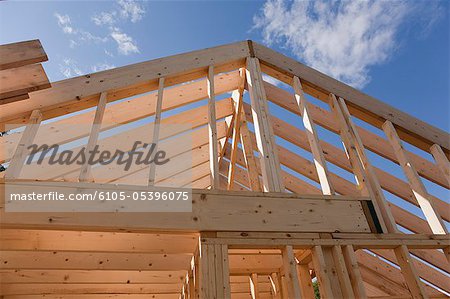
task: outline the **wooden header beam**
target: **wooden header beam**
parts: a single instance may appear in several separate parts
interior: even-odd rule
[[[56,190],[53,188],[63,188],[71,193],[81,192],[83,188],[93,188],[89,183],[44,182],[17,181],[0,184],[0,228],[36,228],[82,230],[102,230],[121,231],[125,229],[132,231],[147,231],[151,230],[168,231],[185,231],[189,232],[222,230],[229,231],[244,229],[250,231],[282,231],[305,232],[309,231],[324,232],[370,232],[369,226],[363,211],[362,203],[366,198],[342,196],[301,196],[293,194],[202,190],[192,189],[192,212],[172,212],[144,213],[122,212],[110,213],[106,212],[74,213],[47,213],[43,212],[27,213],[10,213],[5,210],[5,186],[31,186],[38,192],[40,187],[46,190]],[[96,189],[100,191],[115,190],[144,191],[148,188],[141,186],[96,184]]]

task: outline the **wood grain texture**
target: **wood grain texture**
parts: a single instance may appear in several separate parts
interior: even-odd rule
[[[29,40],[31,41],[26,41],[1,45],[0,46],[0,70],[15,68],[49,60],[39,40]]]
[[[4,70],[0,71],[0,99],[5,99],[22,95],[28,93],[44,89],[51,87],[51,86],[42,65],[38,64],[33,65],[29,65],[11,69]]]

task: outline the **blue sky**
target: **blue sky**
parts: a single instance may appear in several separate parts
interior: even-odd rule
[[[0,44],[37,38],[41,40],[49,56],[49,61],[44,64],[51,81],[164,56],[246,39],[251,39],[260,42],[361,89],[365,92],[447,131],[449,127],[449,8],[448,1],[397,1],[355,2],[340,4],[318,1],[314,4],[303,1],[295,4],[279,1],[150,1],[142,2],[122,0],[116,1],[11,1],[0,3]]]

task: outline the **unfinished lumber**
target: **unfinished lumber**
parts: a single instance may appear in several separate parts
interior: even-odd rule
[[[27,92],[26,94],[22,94],[15,96],[5,98],[1,99],[0,100],[0,105],[2,105],[18,101],[20,101],[24,100],[29,99],[29,95]]]
[[[397,164],[398,162],[394,151],[389,144],[387,140],[365,128],[357,125],[357,130],[365,147],[372,152]],[[445,178],[440,172],[437,166],[430,161],[408,150],[408,155],[421,175],[433,182],[447,188],[450,188]],[[269,100],[293,113],[300,115],[294,94],[266,82],[264,82],[265,89]],[[308,106],[311,114],[316,124],[321,126],[335,133],[339,133],[339,127],[335,120],[331,112],[308,101]],[[302,87],[306,90],[305,86]]]
[[[297,266],[298,273],[300,286],[301,294],[301,298],[312,299],[316,298],[315,297],[314,292],[311,275],[310,273],[309,266],[306,264],[299,263]],[[310,253],[309,256],[311,256]]]
[[[312,259],[314,266],[315,271],[319,284],[319,288],[321,297],[326,298],[333,298],[340,297],[343,296],[339,294],[335,294],[333,289],[332,284],[327,267],[328,266],[326,262],[325,257],[323,250],[321,246],[314,246],[312,249]]]
[[[287,293],[289,299],[301,298],[301,294],[297,269],[297,262],[296,262],[292,246],[285,246],[282,250],[281,254],[282,254],[283,265],[282,270],[282,276],[284,279],[286,285]]]
[[[377,179],[372,170],[371,165],[367,159],[359,136],[355,130],[349,114],[346,108],[345,102],[341,99],[337,100],[334,94],[330,94],[330,106],[340,126],[340,134],[342,139],[351,164],[353,168],[353,172],[356,178],[357,183],[362,195],[370,197],[373,201],[373,206],[376,214],[379,218],[379,227],[374,223],[374,231],[392,232],[396,231],[395,222],[385,200]]]
[[[247,118],[246,114],[244,110],[243,96],[244,90],[238,90],[237,92],[233,92],[232,97],[235,105],[241,105],[242,109],[240,110],[239,121],[240,119],[239,131],[240,139],[243,151],[245,155],[245,166],[247,170],[248,174],[249,185],[252,191],[256,191],[258,192],[262,191],[260,182],[257,162],[256,158],[254,154],[254,149],[253,140],[251,137],[251,133],[248,127]],[[243,80],[245,80],[246,72],[242,67],[240,75]],[[237,147],[236,152],[237,154]]]
[[[430,151],[432,154],[436,163],[440,170],[447,180],[450,186],[450,163],[447,157],[442,150],[442,149],[439,145],[435,144],[431,146]]]
[[[380,181],[381,187],[387,191],[417,206],[419,206],[408,184],[385,171],[379,168],[373,167],[376,175]],[[273,116],[272,117],[272,121],[274,125],[274,131],[276,135],[310,152],[310,148],[307,141],[306,133],[282,120]],[[340,149],[331,144],[321,140],[320,143],[326,155],[327,160],[336,165],[348,171],[352,172],[352,167],[345,153]],[[437,198],[433,197],[435,203],[439,212],[446,221],[450,219],[449,207],[448,204]],[[249,119],[249,109],[246,105],[246,112]],[[288,166],[292,164],[292,162],[284,164]],[[318,177],[313,179],[319,181]],[[322,108],[316,108],[312,111]],[[360,129],[358,133],[362,132]]]
[[[247,58],[247,82],[250,95],[253,114],[253,118],[255,127],[257,146],[262,159],[260,159],[261,167],[263,176],[264,190],[270,192],[284,192],[284,187],[280,177],[280,166],[278,159],[272,125],[269,118],[269,113],[267,103],[267,98],[264,90],[262,76],[258,59],[254,58]]]
[[[106,107],[106,100],[107,94],[103,92],[100,96],[90,133],[87,145],[85,148],[85,152],[87,153],[93,150],[97,143],[100,132],[104,114]],[[80,182],[84,182],[92,180],[91,166],[87,161],[81,168],[79,179]]]
[[[297,102],[300,113],[302,117],[307,137],[313,156],[322,191],[323,195],[329,195],[336,194],[333,187],[328,176],[328,169],[319,140],[316,130],[315,125],[311,117],[303,91],[302,85],[298,77],[294,76],[292,85],[294,89]]]
[[[29,40],[31,41],[26,41],[1,45],[0,46],[0,70],[15,68],[31,64],[47,61],[48,58],[39,40]]]
[[[199,260],[200,294],[200,298],[231,298],[231,293],[229,276],[230,270],[229,271],[228,250],[226,245],[220,245],[208,244],[202,241],[202,235],[199,240],[199,254],[197,257]]]
[[[218,146],[217,133],[215,99],[214,76],[214,67],[209,65],[208,70],[207,80],[208,102],[208,117],[209,141],[210,159],[211,182],[211,188],[214,189],[219,188],[219,172],[218,157],[217,144]]]
[[[20,140],[17,146],[13,155],[6,173],[6,178],[10,179],[14,179],[20,177],[21,172],[28,154],[28,147],[32,144],[35,137],[39,129],[40,124],[42,119],[42,113],[38,110],[34,110],[29,118],[28,123],[23,132]]]
[[[327,200],[310,196],[298,197],[293,194],[275,193],[257,193],[222,191],[215,192],[193,189],[192,213],[156,213],[152,218],[140,213],[93,213],[55,213],[7,213],[2,210],[0,221],[2,227],[22,227],[32,225],[36,228],[83,229],[89,230],[89,227],[110,227],[114,230],[127,229],[131,231],[138,230],[194,231],[199,230],[239,230],[245,227],[249,231],[306,231],[312,227],[317,231],[328,232],[349,232],[353,231],[368,232],[369,228],[362,209],[360,200],[368,200],[361,198],[356,198],[335,197],[339,200]],[[48,182],[41,181],[36,183],[26,182],[22,183],[16,182],[8,184],[21,187],[30,186],[38,192],[40,188],[48,188],[54,186],[68,190],[90,187],[88,183]],[[117,190],[142,190],[142,186],[97,184],[98,190],[112,191]],[[64,223],[57,222],[49,219],[58,219],[58,215],[64,214]],[[4,192],[0,196],[4,207]],[[319,226],[318,219],[324,219]],[[281,204],[285,208],[277,209]],[[305,216],[299,219],[299,213]],[[0,189],[5,186],[1,182]],[[246,213],[246,217],[240,216]]]
[[[399,138],[394,127],[391,122],[387,121],[383,125],[383,129],[396,153],[401,166],[409,182],[410,186],[421,209],[425,216],[432,231],[437,234],[444,234],[448,233],[446,226],[436,209],[433,199],[429,196],[424,184],[419,177],[414,167],[410,162],[405,153],[402,143]]]
[[[413,298],[426,298],[428,297],[425,292],[423,286],[416,269],[414,265],[412,264],[412,260],[407,248],[404,244],[394,249],[394,251],[396,256],[404,278],[408,286],[410,292]]]
[[[154,152],[156,153],[158,149],[160,130],[161,120],[162,106],[164,87],[164,79],[162,76],[159,80],[157,95],[157,100],[155,113],[153,125],[153,132],[150,144],[154,145]],[[152,162],[149,166],[148,186],[151,186],[155,184],[155,180],[156,164]]]
[[[179,121],[183,121],[190,120],[190,126],[177,126],[170,130],[165,130],[160,134],[161,146],[166,146],[171,143],[175,145],[173,141],[164,141],[172,137],[176,137],[180,134],[187,132],[189,127],[193,130],[207,124],[206,113],[207,115],[207,106],[203,106],[172,116],[165,118],[161,121],[161,125],[171,124],[175,124]],[[131,140],[141,140],[142,136],[151,140],[151,134],[149,131],[149,125],[143,125],[102,139],[97,143],[104,150],[109,150],[112,152],[119,150],[126,152],[132,150],[132,144],[124,141]],[[28,176],[43,179],[54,179],[62,177],[69,178],[72,176],[78,178],[79,170],[79,166],[74,163],[69,165],[52,165],[51,172],[43,172],[40,168],[32,167],[28,172]],[[96,167],[92,170],[100,184],[104,178],[108,181],[124,175],[123,170],[119,165],[113,165],[112,170],[108,172],[107,167]],[[217,116],[222,118],[232,113],[232,108],[229,100],[225,99],[217,103]],[[173,146],[170,153],[181,153],[192,148],[183,148],[183,146]],[[197,131],[192,132],[192,142],[195,143],[199,137]],[[82,150],[83,146],[73,147],[72,150],[77,151]],[[133,165],[133,171],[134,169],[145,166]],[[43,163],[48,163],[49,159],[45,158]],[[219,123],[221,130],[223,124]]]
[[[350,281],[353,292],[356,298],[367,298],[367,296],[360,271],[358,263],[356,257],[353,246],[351,245],[344,245],[342,249],[344,260],[349,276]]]
[[[245,70],[241,68],[240,71],[240,79],[238,89],[234,91],[232,96],[234,101],[234,119],[233,126],[232,141],[231,156],[229,169],[228,176],[228,186],[227,190],[232,190],[234,182],[234,175],[236,164],[235,165],[236,155],[240,138],[241,117],[246,115],[242,114],[243,110],[243,97],[245,82]]]
[[[0,75],[2,82],[0,89],[0,100],[23,95],[31,92],[40,90],[48,88],[51,86],[42,65],[38,64],[34,64],[11,69],[1,70]]]
[[[280,277],[277,272],[274,272],[269,275],[269,277],[271,285],[271,289],[272,297],[276,299],[280,299],[283,298],[282,292],[282,288],[280,282],[281,282]]]
[[[352,285],[350,279],[349,272],[346,265],[341,247],[337,245],[332,247],[332,254],[339,282],[344,298],[356,298],[356,297],[353,291]]]
[[[256,273],[252,273],[249,277],[250,288],[251,294],[251,298],[254,299],[261,299],[261,296],[259,291],[258,278],[258,274]]]
[[[415,196],[423,178],[448,189],[448,134],[413,118],[329,78],[249,41],[159,59],[56,82],[51,89],[31,93],[28,101],[10,102],[25,95],[5,98],[0,113],[0,128],[17,128],[28,124],[30,112],[39,108],[44,122],[34,139],[79,150],[82,138],[88,137],[107,150],[129,152],[132,148],[125,142],[144,136],[158,142],[158,148],[166,148],[174,168],[153,170],[143,165],[134,165],[125,173],[116,165],[92,167],[88,180],[80,180],[81,165],[26,168],[29,179],[4,180],[5,172],[0,173],[0,295],[14,299],[57,298],[218,298],[315,298],[313,283],[317,277],[321,298],[443,298],[449,291],[448,283],[450,250],[449,233],[436,234],[436,225],[446,225],[450,218],[448,200],[427,194],[428,205],[441,222],[431,225],[404,204],[423,207]],[[141,192],[157,190],[192,191],[192,210],[184,212],[137,213],[123,212],[123,205],[108,212],[77,213],[69,212],[10,213],[9,187],[36,192],[60,189],[78,192],[83,190]],[[402,179],[389,170],[373,167],[365,150],[400,165],[411,164],[410,174],[415,181]],[[24,135],[13,129],[0,140],[0,163],[14,163],[11,153],[2,149],[17,146]],[[404,156],[399,158],[397,149],[377,131],[389,120]],[[277,87],[262,80],[267,75],[290,85]],[[184,128],[166,131],[156,126],[185,123]],[[422,148],[434,155],[434,162],[414,152]],[[141,125],[144,118],[155,117],[153,130]],[[344,150],[332,144],[337,136],[344,140]],[[383,191],[400,198],[387,203]],[[73,124],[93,124],[102,124],[79,130]],[[297,115],[301,117],[303,125],[289,124]],[[319,103],[309,96],[331,104],[331,111]],[[182,139],[188,135],[193,144],[182,145]],[[347,172],[354,173],[357,182],[347,179]],[[415,147],[405,151],[403,140]],[[99,139],[100,132],[111,136]],[[166,110],[170,116],[161,118]]]
[[[397,213],[395,215],[397,220],[398,219],[399,219],[401,224],[405,225],[404,224],[402,219],[406,219],[407,220],[412,218],[410,217],[414,217],[412,214],[407,215],[399,214],[396,212],[401,210],[400,208],[397,208],[393,205],[391,205],[391,209]],[[423,256],[427,262],[429,262],[437,267],[441,267],[442,269],[442,259],[440,259],[440,262],[433,261],[433,260],[429,258],[432,258],[438,254],[438,252],[434,255],[430,253],[430,256]],[[409,228],[410,229],[414,229],[415,226],[417,226],[418,221],[423,221],[425,226],[426,224],[427,223],[419,218],[415,217],[414,221],[409,221],[407,222],[411,224],[405,226]],[[289,160],[293,160],[295,158],[290,158]],[[401,238],[401,237],[397,235],[397,238]],[[445,263],[445,259],[444,257],[443,263]],[[398,246],[395,246],[391,248],[394,248]],[[444,243],[443,245],[445,249],[445,247]],[[242,180],[240,183],[242,184]],[[408,214],[407,211],[406,214]],[[344,191],[339,191],[342,192]]]

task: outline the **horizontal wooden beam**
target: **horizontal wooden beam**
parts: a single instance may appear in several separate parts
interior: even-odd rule
[[[51,87],[51,86],[42,65],[36,64],[10,69],[0,71],[1,84],[0,89],[0,100],[23,95],[32,92]],[[15,104],[19,105],[22,103],[17,103]],[[2,112],[5,107],[2,107]]]
[[[127,253],[71,252],[47,251],[37,251],[29,252],[25,255],[20,251],[10,251],[2,250],[0,258],[1,263],[0,269],[9,270],[16,269],[35,270],[39,269],[46,270],[52,269],[61,270],[152,270],[156,271],[173,270],[183,270],[188,269],[191,258],[190,254],[171,254],[135,253],[131,254]]]
[[[102,229],[115,230],[161,230],[188,231],[229,230],[268,231],[290,231],[304,232],[308,231],[327,232],[370,232],[361,204],[363,198],[338,196],[301,196],[293,194],[277,193],[268,193],[197,190],[192,190],[192,212],[188,213],[173,212],[161,213],[127,213],[123,212],[109,213],[7,213],[4,208],[5,197],[4,189],[6,184],[0,183],[1,203],[0,221],[1,227],[22,228],[42,228],[88,230]],[[40,181],[36,183],[30,182],[8,182],[9,186],[13,185],[22,187],[31,186],[37,192],[42,188],[63,188],[67,191],[74,191],[94,187],[90,184],[78,183],[48,182]],[[144,187],[124,185],[118,186],[95,184],[95,190],[120,190],[137,191],[148,190]],[[279,210],[280,205],[285,208]]]
[[[19,295],[3,296],[3,299],[61,299],[62,297],[65,299],[110,299],[117,298],[117,295],[113,294],[72,294],[74,295],[66,294],[49,294],[45,295]],[[127,299],[147,299],[150,297],[153,299],[173,299],[175,294],[120,294],[120,298]]]
[[[26,41],[1,45],[0,46],[0,70],[15,68],[49,60],[39,40],[35,40]]]
[[[36,270],[14,269],[12,270],[0,270],[0,281],[5,284],[49,283],[80,284],[85,284],[89,283],[96,284],[144,284],[149,283],[164,284],[181,283],[186,274],[186,270],[173,271],[175,270],[155,271],[133,271],[95,270]]]
[[[4,296],[17,295],[31,295],[54,294],[62,295],[79,294],[168,294],[177,295],[181,287],[181,281],[177,284],[154,284],[156,283],[148,284],[69,284],[71,285],[63,284],[6,284],[1,286],[1,292]]]
[[[42,251],[72,251],[95,252],[150,253],[164,253],[168,254],[181,253],[192,253],[198,240],[198,235],[189,233],[185,234],[170,234],[148,233],[144,234],[134,233],[124,233],[73,231],[35,230],[2,229],[0,235],[0,250]]]
[[[293,237],[289,238],[278,238],[274,237],[269,233],[266,234],[266,238],[256,238],[246,237],[250,233],[242,232],[241,235],[231,238],[214,238],[208,239],[204,242],[211,242],[211,244],[228,244],[231,249],[236,248],[279,248],[284,245],[290,245],[297,249],[309,249],[315,246],[333,246],[337,245],[341,246],[348,245],[352,245],[356,249],[393,249],[402,245],[408,246],[408,248],[433,249],[445,248],[449,246],[449,240],[413,239],[350,239],[323,239],[297,238]]]
[[[72,270],[81,271],[96,271],[96,273],[101,270],[106,274],[110,271],[176,271],[173,273],[189,269],[190,262],[192,258],[192,254],[160,254],[138,253],[85,252],[57,251],[40,251],[28,252],[25,256],[22,251],[2,251],[0,258],[1,263],[0,268],[2,271],[19,269],[28,271],[33,270],[38,270],[42,273],[47,273],[47,271],[59,270],[64,271]],[[235,253],[229,255],[229,260],[230,270],[234,275],[249,270],[257,272],[270,270],[278,269],[282,264],[281,255],[277,254],[247,254]]]

